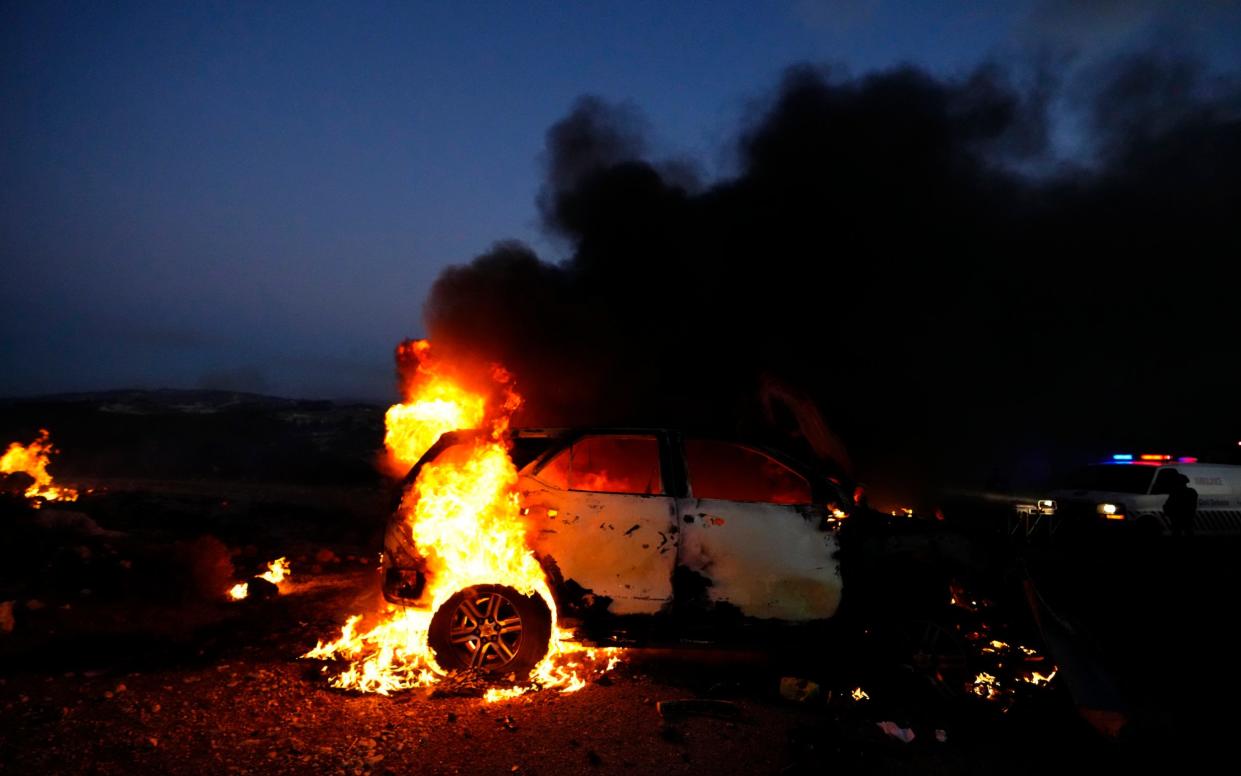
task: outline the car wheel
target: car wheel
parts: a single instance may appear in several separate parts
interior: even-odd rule
[[[488,673],[526,675],[544,656],[550,646],[551,614],[546,604],[536,595],[525,596],[510,587],[495,585],[481,585],[468,588],[453,595],[433,616],[428,635],[428,641],[440,666],[448,670],[475,669]]]

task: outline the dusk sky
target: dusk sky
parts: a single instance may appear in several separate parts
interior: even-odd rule
[[[644,115],[660,156],[691,158],[707,181],[729,176],[734,138],[788,66],[802,62],[835,65],[855,74],[910,61],[949,79],[989,59],[1019,71],[1042,57],[1083,62],[1132,46],[1175,46],[1195,53],[1221,74],[1238,71],[1241,3],[1100,2],[1083,12],[1070,2],[929,3],[886,0],[796,2],[640,3],[105,3],[4,2],[0,21],[0,396],[136,387],[225,388],[306,397],[389,398],[393,389],[391,350],[401,338],[422,334],[421,305],[443,267],[467,262],[500,239],[522,239],[548,259],[568,251],[541,231],[536,203],[545,133],[584,93],[632,105]],[[1065,116],[1058,140],[1073,153],[1072,119]]]

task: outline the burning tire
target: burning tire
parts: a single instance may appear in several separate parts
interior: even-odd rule
[[[435,614],[430,625],[428,640],[439,664],[449,670],[471,668],[494,674],[516,673],[520,676],[529,672],[545,655],[549,646],[552,614],[538,595],[523,596],[510,587],[496,585],[481,585],[465,589],[453,595]]]

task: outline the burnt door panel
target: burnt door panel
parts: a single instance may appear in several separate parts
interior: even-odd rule
[[[666,494],[660,438],[653,434],[604,433],[583,435],[522,478],[520,487],[534,549],[541,557],[552,559],[565,583],[573,582],[588,592],[613,599],[609,610],[615,614],[647,614],[656,612],[671,600],[676,541],[676,500]]]
[[[653,614],[671,600],[671,579],[676,557],[676,501],[671,497],[558,490],[524,477],[521,486],[532,547],[538,555],[553,559],[564,581],[572,581],[590,593],[612,598],[610,611],[615,614]]]

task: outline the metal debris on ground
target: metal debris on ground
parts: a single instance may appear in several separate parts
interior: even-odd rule
[[[904,743],[911,743],[915,738],[915,734],[913,730],[909,728],[904,728],[891,721],[883,721],[875,723],[885,734],[892,738],[900,741]]]

